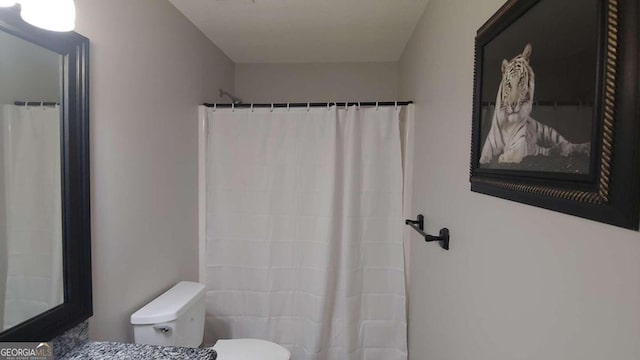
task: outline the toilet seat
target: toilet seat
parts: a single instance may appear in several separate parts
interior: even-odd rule
[[[218,354],[217,360],[290,360],[290,352],[282,346],[268,341],[257,339],[233,339],[229,340],[218,340],[213,348]]]

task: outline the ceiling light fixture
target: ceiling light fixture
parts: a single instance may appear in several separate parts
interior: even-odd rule
[[[76,12],[75,4],[73,0],[19,0],[21,7],[21,16],[24,21],[34,26],[52,31],[63,32],[71,31],[75,28]]]

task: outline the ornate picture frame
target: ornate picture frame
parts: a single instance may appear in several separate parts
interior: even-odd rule
[[[639,72],[638,53],[639,9],[638,0],[509,0],[478,30],[475,42],[474,88],[470,177],[472,191],[507,199],[635,230],[639,228],[640,172]]]

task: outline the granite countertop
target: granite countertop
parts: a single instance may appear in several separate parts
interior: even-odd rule
[[[213,349],[201,348],[167,347],[163,346],[110,342],[103,342],[89,341],[76,347],[72,350],[61,357],[56,357],[57,360],[90,360],[125,359],[130,360],[157,359],[188,360],[192,359],[197,360],[215,360],[217,355]]]

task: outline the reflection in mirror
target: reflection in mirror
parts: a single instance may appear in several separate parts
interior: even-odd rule
[[[0,32],[0,294],[0,331],[10,328],[63,303],[64,299],[62,241],[60,106],[61,72],[61,55],[6,33]]]

